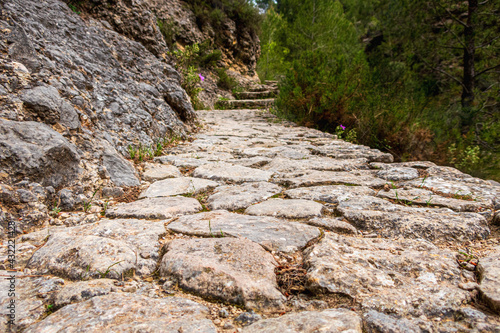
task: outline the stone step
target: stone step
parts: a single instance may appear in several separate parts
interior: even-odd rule
[[[266,109],[274,104],[275,99],[271,98],[267,99],[263,99],[253,100],[249,99],[245,100],[221,100],[216,103],[215,108],[224,109]]]
[[[275,90],[266,90],[264,91],[253,91],[255,92],[248,91],[236,93],[234,94],[236,98],[236,99],[240,100],[251,99],[262,99],[273,98],[277,95],[277,91]]]
[[[277,84],[266,85],[260,84],[261,85],[256,85],[248,87],[247,90],[251,92],[256,92],[269,91],[269,90],[273,91],[277,91],[278,89]]]

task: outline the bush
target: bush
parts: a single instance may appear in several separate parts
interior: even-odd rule
[[[228,75],[225,68],[218,68],[217,71],[219,78],[217,82],[217,85],[219,88],[231,91],[236,88],[238,84],[236,80]]]
[[[157,19],[157,24],[159,28],[159,29],[163,36],[166,43],[169,48],[170,49],[174,49],[173,48],[178,31],[173,21]]]

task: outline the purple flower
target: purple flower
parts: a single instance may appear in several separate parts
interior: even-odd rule
[[[344,130],[347,128],[341,124],[340,123],[340,127],[343,131]]]
[[[202,74],[198,74],[201,81],[202,82],[203,82],[205,78]]]

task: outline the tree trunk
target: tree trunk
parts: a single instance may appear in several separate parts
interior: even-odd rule
[[[468,13],[467,22],[464,29],[464,43],[463,68],[463,87],[461,99],[462,108],[470,108],[473,104],[475,96],[474,97],[475,79],[475,30],[474,32],[476,17],[476,12],[478,8],[478,0],[468,0]]]

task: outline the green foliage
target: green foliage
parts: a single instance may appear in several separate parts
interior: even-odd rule
[[[466,31],[469,3],[446,0],[433,1],[353,0],[328,1],[324,0],[280,0],[275,7],[272,1],[258,2],[266,11],[261,33],[262,55],[258,63],[258,72],[261,79],[280,79],[280,93],[277,99],[277,115],[306,125],[333,132],[340,123],[350,129],[341,137],[390,152],[399,160],[431,159],[440,163],[447,163],[473,175],[500,180],[500,83],[498,55],[500,51],[500,38],[495,38],[500,28],[500,7],[494,1],[480,2],[471,23],[474,30],[473,44],[467,44]],[[466,48],[475,52],[472,102],[464,106],[465,72],[464,57]]]
[[[228,18],[236,22],[237,28],[242,29],[248,29],[254,33],[258,32],[261,20],[261,16],[258,9],[251,0],[185,0],[188,6],[194,13],[198,27],[202,30],[205,25],[210,25],[216,32],[215,37],[218,38],[218,33],[223,32],[224,28],[224,23]]]
[[[182,87],[190,97],[194,108],[197,109],[203,109],[204,107],[203,103],[199,100],[198,95],[203,89],[197,85],[201,82],[201,75],[198,66],[193,64],[199,63],[200,53],[200,47],[197,43],[192,45],[187,45],[184,50],[178,50],[168,53],[176,59],[176,69],[180,71],[182,76],[182,80],[181,85]]]
[[[231,91],[237,87],[238,85],[237,81],[233,78],[229,76],[224,68],[221,68],[217,69],[218,78],[217,85],[219,88]]]
[[[157,19],[157,24],[159,29],[163,36],[166,43],[169,48],[169,49],[173,49],[176,37],[178,33],[178,29],[173,21],[161,19]]]

